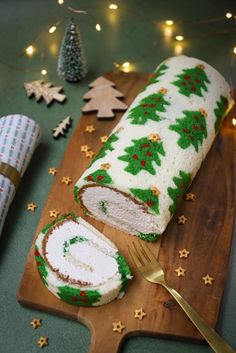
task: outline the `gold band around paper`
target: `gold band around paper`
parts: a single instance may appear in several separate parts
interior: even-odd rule
[[[0,161],[0,174],[8,178],[14,185],[16,189],[19,185],[21,178],[20,174],[17,170],[17,169],[6,163]]]

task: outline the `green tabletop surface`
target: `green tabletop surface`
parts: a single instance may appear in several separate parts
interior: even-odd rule
[[[64,0],[64,4],[59,4],[57,0],[11,0],[7,1],[0,0],[0,116],[17,113],[26,115],[39,123],[43,131],[41,143],[37,149],[20,185],[9,211],[0,240],[0,353],[33,353],[42,351],[36,342],[40,336],[49,336],[49,345],[42,350],[46,353],[88,353],[90,341],[90,332],[86,327],[79,323],[20,306],[16,299],[18,289],[28,252],[45,202],[53,180],[52,176],[48,174],[48,168],[59,166],[65,150],[81,114],[81,109],[84,103],[82,97],[88,90],[88,84],[107,71],[118,70],[124,62],[130,62],[129,70],[144,72],[152,72],[159,63],[166,58],[181,53],[199,58],[206,61],[220,71],[236,90],[236,2],[224,0],[200,0],[196,1],[182,0],[125,0],[110,1],[100,0]],[[86,78],[74,84],[63,81],[57,74],[58,52],[67,21],[72,16],[79,26],[88,64],[88,74]],[[121,347],[121,353],[184,353],[195,353],[212,352],[208,345],[177,341],[156,337],[139,336],[127,339]],[[236,242],[234,237],[227,280],[217,330],[236,350]],[[48,108],[43,101],[39,103],[27,97],[22,83],[42,79],[63,87],[68,100],[63,104],[54,101]],[[73,118],[73,125],[65,138],[54,140],[52,136],[52,130],[58,122],[69,115]],[[30,322],[34,317],[42,319],[42,328],[35,330],[30,326]],[[26,211],[26,205],[33,201],[39,206],[34,213]],[[34,55],[30,57],[24,51],[31,44],[35,49]],[[68,9],[69,6],[75,9],[86,10],[88,14],[74,13]],[[176,34],[184,36],[184,41],[178,42],[175,38]],[[56,31],[51,34],[47,31],[52,25],[56,25]],[[119,5],[116,10],[109,9],[110,2]],[[173,26],[166,25],[165,20],[174,20]],[[101,31],[96,30],[95,25],[100,23]],[[42,69],[48,70],[44,77],[41,73]],[[226,18],[226,13],[232,13],[232,18]]]

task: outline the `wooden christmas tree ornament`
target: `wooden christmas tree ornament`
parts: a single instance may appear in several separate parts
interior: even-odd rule
[[[48,105],[54,100],[55,100],[62,103],[66,98],[65,94],[58,93],[64,88],[61,86],[52,87],[52,83],[51,82],[45,83],[41,80],[35,80],[37,81],[32,81],[24,84],[25,89],[28,96],[30,98],[33,94],[35,97],[37,102],[41,100],[43,98],[47,105]]]
[[[57,139],[62,136],[65,137],[66,134],[68,130],[71,126],[71,117],[69,116],[67,117],[61,121],[60,122],[53,130],[53,138],[56,139]]]
[[[113,110],[127,110],[127,105],[122,102],[118,99],[124,97],[124,94],[114,88],[115,84],[107,79],[101,76],[99,77],[88,86],[92,88],[82,97],[86,100],[91,100],[87,103],[86,103],[82,109],[82,112],[86,112],[97,111],[97,118],[100,119],[113,118],[115,115]]]

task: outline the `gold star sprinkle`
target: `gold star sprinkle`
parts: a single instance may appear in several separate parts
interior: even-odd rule
[[[213,276],[212,278],[208,273],[206,276],[202,277],[203,280],[205,285],[210,284],[208,285],[212,285],[214,280]]]
[[[36,329],[41,326],[41,319],[35,319],[35,318],[30,322],[30,326],[31,324],[33,328]]]
[[[87,145],[83,145],[80,147],[80,151],[83,152],[88,152],[90,149],[91,148]]]
[[[37,342],[41,349],[42,348],[43,348],[48,345],[48,337],[42,336],[41,336]]]
[[[185,225],[187,221],[187,217],[186,217],[183,215],[177,217],[177,221],[178,225]]]
[[[38,206],[32,202],[33,203],[29,203],[27,206],[27,210],[30,211],[35,212],[35,210]]]
[[[176,272],[178,277],[183,276],[185,276],[186,273],[186,269],[184,269],[180,266],[179,268],[175,269],[175,273]]]
[[[156,142],[160,140],[161,139],[159,135],[157,134],[150,134],[148,137],[149,140],[153,142]]]
[[[93,133],[95,130],[95,129],[94,125],[87,125],[85,129],[85,131],[89,133]]]
[[[158,93],[166,94],[168,91],[166,88],[161,88]]]
[[[119,322],[114,322],[113,325],[113,330],[114,332],[118,332],[121,333],[124,328],[125,330],[125,326],[120,322],[122,321],[117,321]]]
[[[69,185],[72,181],[72,180],[69,176],[65,177],[66,176],[62,177],[61,182],[64,184]]]
[[[111,168],[111,164],[109,163],[103,163],[105,164],[101,164],[100,169],[105,170],[107,170]]]
[[[188,201],[192,201],[192,202],[196,201],[196,195],[193,193],[187,193],[185,196],[185,200]]]
[[[159,197],[160,193],[159,189],[157,187],[153,186],[152,188],[151,186],[151,190],[154,196]]]
[[[93,158],[95,155],[95,151],[94,153],[91,149],[91,151],[86,152],[86,157],[89,158]]]
[[[100,139],[102,143],[104,143],[108,140],[108,136],[106,135],[102,136],[101,135]]]
[[[57,171],[57,169],[53,167],[48,169],[48,173],[54,176],[56,175]]]
[[[185,249],[179,250],[179,257],[182,258],[187,258],[189,256],[190,252],[184,248]]]
[[[200,112],[205,119],[208,115],[207,111],[204,109],[203,108],[199,109]]]
[[[59,212],[54,209],[55,210],[50,210],[49,212],[49,216],[52,217],[56,218],[57,216],[58,218]]]
[[[134,317],[140,320],[142,320],[144,316],[145,318],[146,314],[143,309],[142,307],[139,309],[135,309],[134,313],[135,313]]]

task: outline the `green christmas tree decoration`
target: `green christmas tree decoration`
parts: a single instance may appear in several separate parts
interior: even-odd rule
[[[126,166],[125,170],[133,175],[137,175],[139,172],[144,170],[148,172],[153,175],[157,174],[156,173],[152,163],[154,163],[159,166],[161,165],[160,155],[165,156],[165,152],[163,147],[163,143],[159,141],[152,141],[147,138],[148,137],[144,137],[137,140],[132,140],[133,145],[125,148],[126,154],[117,158],[128,163],[128,166]]]
[[[227,111],[229,103],[227,98],[223,96],[220,96],[220,100],[216,102],[217,106],[214,110],[214,112],[216,116],[216,120],[214,125],[215,129],[216,134],[217,133],[220,127],[222,120],[224,117]]]
[[[64,37],[62,42],[59,55],[57,71],[59,76],[70,82],[77,82],[86,76],[87,72],[87,67],[84,54],[79,31],[73,19],[70,19],[66,28]]]
[[[48,275],[48,274],[45,261],[40,254],[37,246],[35,246],[35,258],[38,271],[40,275],[41,279],[44,284],[44,285],[48,286],[46,279]]]
[[[169,211],[172,216],[175,213],[178,203],[181,199],[187,190],[191,182],[191,177],[190,173],[187,173],[181,170],[180,170],[178,176],[174,176],[172,180],[176,186],[176,188],[168,187],[167,191],[169,195],[173,202],[169,207]]]
[[[162,76],[168,68],[168,66],[164,64],[161,64],[161,65],[157,67],[156,71],[152,74],[151,75],[148,81],[148,83],[145,87],[145,89],[151,84],[159,82],[160,80],[159,81],[160,76]]]
[[[105,157],[108,151],[112,151],[114,150],[113,143],[119,140],[116,133],[112,133],[114,134],[111,134],[106,142],[104,143],[102,148],[92,162],[91,165],[97,160],[101,158]]]
[[[165,106],[171,104],[164,99],[164,93],[160,92],[149,95],[140,101],[138,105],[131,109],[127,118],[131,120],[131,124],[142,125],[144,125],[148,120],[159,121],[163,119],[158,114],[158,112],[165,112],[166,110]]]
[[[155,195],[151,189],[145,189],[131,188],[130,190],[132,194],[140,200],[142,201],[157,214],[160,214],[159,207],[159,198]]]
[[[64,301],[70,304],[81,306],[90,306],[94,303],[98,302],[101,296],[99,292],[95,290],[80,290],[66,285],[64,286],[58,287],[59,292],[57,293],[60,298]]]
[[[121,276],[121,280],[122,284],[120,291],[121,292],[125,292],[127,288],[128,284],[128,279],[131,278],[132,278],[132,274],[126,261],[124,257],[124,256],[119,253],[118,253],[116,257],[116,260],[118,264],[119,272]]]
[[[171,83],[173,84],[179,88],[179,92],[184,95],[188,97],[192,94],[194,94],[201,97],[203,96],[202,91],[208,91],[206,84],[206,83],[210,83],[210,82],[205,72],[204,67],[203,65],[198,65],[197,67],[189,69],[184,69],[181,74],[177,75],[178,78],[179,79]]]
[[[85,177],[84,180],[89,181],[95,182],[101,184],[110,184],[112,182],[112,178],[111,178],[106,170],[99,169]]]
[[[169,129],[178,133],[180,137],[178,141],[178,145],[183,149],[188,148],[191,144],[198,153],[199,148],[202,144],[204,139],[207,137],[207,133],[205,117],[201,111],[183,111],[184,117],[182,118],[176,119],[176,124],[170,125]]]

